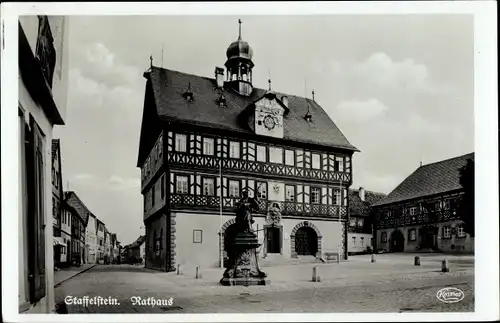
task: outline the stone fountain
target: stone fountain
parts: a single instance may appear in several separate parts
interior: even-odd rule
[[[229,261],[220,283],[225,286],[242,285],[246,286],[253,285],[266,285],[266,279],[267,275],[259,269],[257,253],[257,249],[260,245],[257,236],[252,227],[253,221],[251,213],[259,209],[258,198],[248,198],[248,191],[243,191],[241,200],[238,203],[235,222],[236,228],[236,233],[233,241],[229,242],[229,248],[228,253]]]

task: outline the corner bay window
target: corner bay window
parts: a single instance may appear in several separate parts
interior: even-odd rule
[[[240,143],[238,142],[231,141],[230,144],[230,153],[229,151],[230,158],[240,158]]]
[[[187,194],[188,192],[188,177],[186,176],[176,176],[176,193],[179,194]]]
[[[210,178],[203,178],[203,195],[209,196],[213,196],[214,194],[214,179]]]
[[[230,180],[229,183],[229,197],[239,197],[240,189],[239,187],[240,185],[239,181],[234,180]]]
[[[186,147],[186,143],[187,139],[186,140],[186,135],[178,134],[176,134],[175,137],[175,151],[180,152],[185,152],[187,151]]]

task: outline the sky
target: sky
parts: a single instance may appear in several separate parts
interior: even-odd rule
[[[254,50],[253,82],[256,87],[267,88],[267,80],[271,77],[273,90],[311,98],[311,91],[315,90],[315,99],[325,110],[351,143],[361,151],[353,155],[353,188],[363,187],[367,190],[388,193],[420,165],[474,152],[474,32],[472,15],[343,15],[295,16],[71,16],[69,34],[69,82],[65,126],[56,126],[53,136],[61,138],[62,172],[65,190],[75,191],[88,207],[124,245],[131,243],[143,232],[143,200],[140,190],[140,169],[136,167],[145,88],[143,73],[149,66],[151,54],[154,65],[213,78],[215,66],[224,67],[226,49],[238,36],[238,18],[242,19],[242,36]]]

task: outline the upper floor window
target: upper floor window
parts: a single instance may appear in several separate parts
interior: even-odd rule
[[[267,183],[261,182],[257,182],[257,197],[260,199],[267,199]]]
[[[457,229],[457,236],[460,237],[465,237],[466,235],[465,230],[464,232],[464,227],[462,224],[458,226]]]
[[[285,150],[285,164],[290,166],[294,166],[295,164],[295,155],[293,150]]]
[[[41,68],[48,85],[52,88],[53,78],[56,60],[56,51],[53,43],[54,41],[48,19],[48,17],[44,15],[39,15],[39,22],[38,37],[36,47],[36,57],[40,63]]]
[[[334,205],[341,205],[341,191],[339,189],[335,189],[334,192]]]
[[[443,238],[447,239],[450,238],[451,238],[451,227],[447,226],[444,226],[443,229]]]
[[[230,153],[229,151],[230,158],[240,158],[240,142],[238,142],[230,141]]]
[[[203,141],[203,154],[206,155],[214,155],[214,139],[210,138],[204,138]]]
[[[203,178],[203,195],[211,196],[215,195],[214,192],[214,179],[210,178]]]
[[[435,211],[437,211],[441,210],[441,201],[436,201],[434,205],[434,207]]]
[[[266,147],[264,146],[258,145],[257,148],[257,161],[260,162],[265,162],[267,161],[266,154]]]
[[[235,180],[230,180],[229,183],[229,197],[239,197],[240,195],[240,182]]]
[[[450,209],[450,201],[448,200],[444,200],[443,203],[443,209],[446,210]]]
[[[176,193],[179,194],[187,194],[188,192],[188,177],[186,176],[176,176]]]
[[[341,157],[336,157],[335,159],[335,163],[334,165],[335,171],[343,172],[344,170],[343,162],[343,158]]]
[[[287,202],[295,202],[295,186],[291,185],[286,185],[285,188],[285,197]]]
[[[315,169],[320,169],[320,155],[318,154],[313,153],[312,156],[312,168]]]
[[[320,202],[320,188],[316,187],[312,187],[311,190],[311,203],[314,204],[319,204]]]
[[[283,150],[282,148],[274,147],[269,147],[269,160],[271,161],[269,162],[282,164],[283,162]]]
[[[187,151],[186,142],[187,144],[187,139],[186,135],[180,134],[176,134],[175,137],[175,151],[180,152],[185,152]]]
[[[409,211],[410,215],[415,215],[416,213],[417,208],[415,207],[410,207]]]

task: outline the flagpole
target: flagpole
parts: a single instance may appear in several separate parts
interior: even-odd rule
[[[220,181],[219,187],[220,189],[220,197],[219,195],[220,201],[219,200],[220,208],[220,244],[221,248],[220,257],[220,267],[223,268],[224,266],[223,260],[224,258],[223,254],[224,250],[223,239],[223,234],[224,234],[222,230],[223,224],[222,205],[223,200],[222,198],[223,192],[223,188],[222,167],[222,158],[221,156],[220,163],[219,173]]]

